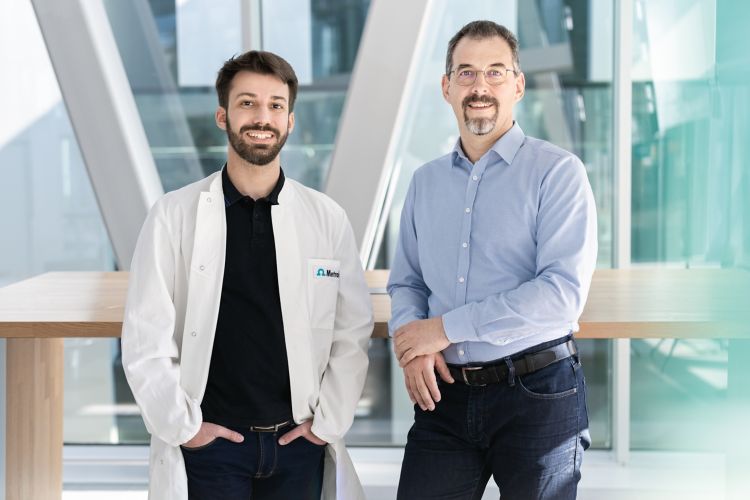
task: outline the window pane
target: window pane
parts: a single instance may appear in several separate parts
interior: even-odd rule
[[[750,185],[746,169],[749,154],[750,120],[747,113],[750,102],[750,57],[736,43],[746,36],[747,3],[711,0],[637,0],[635,4],[633,32],[632,258],[634,263],[692,268],[699,267],[747,268],[750,249],[748,235]],[[710,339],[712,332],[706,331],[706,339],[633,340],[632,344],[631,395],[631,442],[633,449],[683,450],[718,450],[726,437],[725,417],[728,413],[729,361],[732,357],[732,341]]]

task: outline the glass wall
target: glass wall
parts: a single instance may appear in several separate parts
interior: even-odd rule
[[[612,53],[612,2],[572,2],[554,1],[524,2],[490,0],[472,2],[472,9],[467,9],[458,2],[433,2],[431,14],[425,25],[430,27],[421,52],[417,54],[417,68],[405,100],[409,105],[399,131],[395,159],[397,172],[394,198],[378,254],[377,267],[389,268],[396,244],[400,214],[406,189],[415,169],[428,161],[449,152],[459,137],[453,113],[442,97],[440,85],[448,40],[467,22],[478,19],[490,19],[508,27],[518,35],[520,44],[520,63],[527,82],[525,97],[516,107],[515,118],[527,135],[548,140],[577,154],[584,161],[596,198],[599,217],[599,266],[610,267],[612,260]],[[596,447],[608,448],[611,443],[610,342],[602,340],[582,340],[580,344],[587,377],[592,436]],[[392,444],[402,444],[412,419],[411,405],[404,392],[402,370],[391,361],[390,382],[392,393]]]
[[[750,268],[748,237],[750,186],[746,169],[750,131],[750,56],[741,48],[746,30],[743,22],[750,13],[746,2],[719,0],[638,0],[634,1],[633,32],[632,255],[633,265],[654,265],[688,268]],[[631,393],[631,444],[634,449],[663,450],[714,450],[725,441],[727,427],[721,424],[727,412],[729,343],[726,339],[632,340]]]
[[[171,0],[137,0],[130,2],[105,0],[106,9],[137,105],[165,190],[169,191],[185,185],[217,170],[223,165],[226,149],[226,134],[215,126],[214,117],[217,101],[213,85],[219,68],[226,59],[242,52],[243,27],[241,22],[242,16],[260,16],[260,48],[277,53],[289,61],[297,73],[300,83],[298,99],[295,105],[296,127],[282,153],[282,164],[287,176],[320,190],[326,175],[345,95],[370,0],[262,0],[257,12],[242,11],[240,0],[217,2],[202,0],[179,2]]]

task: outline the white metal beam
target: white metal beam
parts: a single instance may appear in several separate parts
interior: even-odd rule
[[[139,231],[148,210],[163,191],[136,106],[105,10],[101,0],[32,0],[33,5],[68,112],[120,269],[128,269]]]
[[[620,0],[615,2],[614,29],[614,66],[613,70],[614,112],[614,189],[615,201],[613,213],[614,242],[613,263],[614,268],[630,267],[631,256],[631,167],[632,93],[631,64],[632,66],[633,0]],[[631,396],[630,383],[630,339],[618,339],[613,341],[613,449],[617,462],[624,465],[628,462],[630,450],[630,400]]]
[[[430,0],[416,0],[405,2],[398,0],[380,0],[371,2],[339,127],[325,191],[347,211],[360,247],[362,262],[366,265],[376,240],[377,226],[383,210],[395,160],[394,156],[407,94],[415,64],[415,55],[419,53],[420,41],[424,35],[423,23],[429,16]]]
[[[242,51],[258,50],[262,50],[262,4],[261,0],[240,0],[241,10]]]

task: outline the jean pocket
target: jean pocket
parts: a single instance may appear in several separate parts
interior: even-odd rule
[[[185,451],[190,452],[196,452],[205,450],[215,445],[221,438],[217,437],[216,436],[213,440],[203,445],[196,447],[186,447],[180,444],[180,448]]]
[[[534,399],[551,400],[559,399],[575,395],[578,391],[578,387],[573,358],[571,357],[552,364],[546,367],[524,376],[516,377],[516,381],[524,394],[529,397]]]

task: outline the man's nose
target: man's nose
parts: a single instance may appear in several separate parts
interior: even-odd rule
[[[255,113],[253,115],[253,120],[254,124],[266,125],[270,123],[271,113],[267,108],[259,106],[255,109]]]
[[[489,86],[486,82],[484,78],[484,74],[482,73],[477,75],[476,79],[472,85],[471,88],[472,93],[482,95],[489,93]]]

